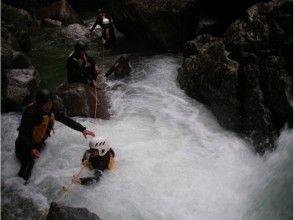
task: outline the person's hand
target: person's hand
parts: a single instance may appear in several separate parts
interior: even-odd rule
[[[32,149],[31,150],[31,155],[33,159],[39,158],[40,154],[40,151],[38,149],[34,148]]]
[[[79,176],[77,176],[73,175],[72,180],[73,183],[77,184],[81,184],[81,180],[80,180]]]
[[[100,69],[98,65],[96,63],[94,67],[96,75],[100,74]]]
[[[91,83],[94,88],[97,88],[97,84],[95,80],[91,80],[93,81]]]
[[[83,166],[89,167],[90,166],[90,162],[88,160],[84,160],[82,164],[83,164]]]
[[[82,133],[85,138],[87,138],[87,135],[89,135],[93,137],[95,137],[95,133],[86,129],[82,132]]]

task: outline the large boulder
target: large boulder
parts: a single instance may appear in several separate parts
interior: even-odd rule
[[[143,44],[145,46],[148,41],[148,46],[152,46],[156,48],[161,47],[171,49],[175,49],[175,47],[181,47],[185,39],[190,39],[194,34],[196,27],[197,13],[195,13],[196,7],[196,0],[162,0],[154,1],[132,0],[112,0],[112,6],[114,22],[118,30],[130,39]]]
[[[190,96],[208,105],[216,116],[221,125],[228,129],[237,130],[240,126],[239,112],[240,110],[240,103],[238,99],[238,63],[228,58],[222,39],[216,38],[209,35],[201,35],[194,40],[189,42],[185,46],[184,55],[188,57],[184,59],[182,67],[179,72],[178,76],[178,80],[182,89]]]
[[[44,207],[46,208],[48,207],[47,200],[44,196],[36,192],[36,187],[28,185],[23,185],[23,181],[19,179],[12,179],[2,178],[1,185],[1,219],[39,219],[40,216],[42,216]]]
[[[26,69],[7,69],[2,71],[1,78],[1,93],[2,111],[13,109],[19,109],[23,106],[29,103],[35,95],[40,83],[40,78],[38,72],[32,68]]]
[[[85,36],[89,31],[90,30],[86,27],[82,25],[78,24],[71,24],[61,30],[61,32],[62,36],[68,39],[74,40],[78,40],[89,41],[89,39]]]
[[[275,129],[279,129],[283,127],[285,123],[292,127],[292,114],[293,110],[291,104],[293,88],[293,48],[293,12],[288,9],[293,7],[293,1],[289,0],[279,0],[269,3],[256,5],[249,8],[246,12],[246,16],[242,20],[238,20],[231,25],[227,30],[224,36],[226,48],[232,52],[231,57],[238,61],[242,65],[247,63],[247,58],[243,59],[242,53],[249,53],[255,55],[254,63],[255,67],[258,71],[256,78],[258,82],[265,106],[269,109],[271,117],[270,118]]]
[[[244,10],[253,4],[263,0],[244,0],[240,1],[232,0],[220,0],[216,1],[212,0],[159,0],[155,1],[135,0],[111,0],[111,10],[116,28],[128,38],[149,47],[169,49],[182,49],[183,44],[187,40],[193,39],[195,35],[209,33],[215,36],[221,36],[229,24],[240,16]]]
[[[83,24],[83,21],[70,5],[68,4],[66,0],[61,0],[57,1],[54,1],[53,3],[46,7],[40,9],[37,15],[38,18],[42,20],[48,18],[55,20],[61,21],[63,24],[68,25],[74,23],[78,23]]]
[[[32,17],[28,11],[26,10],[13,7],[4,3],[1,3],[1,18],[4,19],[5,24],[12,24],[14,25],[16,29],[22,30],[26,30],[27,28],[32,26],[34,23],[34,21]]]
[[[67,112],[67,115],[71,117],[76,116],[88,117],[106,119],[110,118],[109,108],[110,108],[109,100],[106,93],[103,89],[96,89],[93,87],[79,83],[72,83],[70,84],[63,84],[57,88],[56,95],[59,96],[62,101],[59,105],[63,105],[65,108],[64,112]]]
[[[7,68],[11,68],[11,66],[13,58],[13,50],[9,44],[4,43],[4,45],[2,42],[1,49],[1,69]]]
[[[46,219],[49,220],[80,220],[84,219],[91,220],[100,220],[100,218],[94,213],[89,212],[86,208],[72,207],[70,207],[62,205],[55,203],[51,203],[50,209],[48,215]]]
[[[293,72],[292,68],[293,62],[293,54],[288,51],[293,48],[292,37],[292,13],[289,9],[293,1],[284,0],[254,5],[247,10],[244,19],[236,20],[226,31],[223,39],[217,39],[204,35],[200,36],[186,44],[183,52],[184,58],[183,65],[179,72],[178,79],[181,87],[191,96],[208,105],[216,116],[220,124],[224,127],[233,130],[250,137],[258,153],[262,153],[267,149],[273,149],[273,135],[287,123],[292,128],[292,114],[293,110],[291,104]]]

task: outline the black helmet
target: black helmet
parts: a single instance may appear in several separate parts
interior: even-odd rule
[[[75,45],[75,50],[78,51],[86,51],[87,49],[87,44],[85,42],[81,41],[77,41]]]
[[[122,55],[119,59],[119,63],[123,64],[127,64],[129,61],[129,57],[126,55]]]
[[[53,100],[53,96],[51,92],[49,90],[45,89],[40,89],[36,95],[36,104],[39,105],[42,103],[44,103],[48,101],[52,101]]]

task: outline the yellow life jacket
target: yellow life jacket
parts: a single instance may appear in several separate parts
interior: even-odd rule
[[[115,162],[114,158],[111,153],[108,164],[108,168],[109,170],[113,169]]]
[[[51,113],[51,115],[44,115],[43,118],[42,122],[38,125],[37,125],[33,128],[32,139],[33,142],[36,143],[40,144],[41,143],[50,135],[50,131],[53,129],[55,121],[55,117],[54,113]]]

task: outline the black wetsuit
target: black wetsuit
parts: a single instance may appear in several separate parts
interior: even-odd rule
[[[110,23],[108,24],[103,24],[103,18],[100,16],[98,16],[95,21],[95,22],[91,28],[90,30],[92,33],[98,24],[102,29],[102,38],[106,41],[104,45],[105,48],[110,48],[115,46],[115,44],[116,38],[114,29],[113,25],[111,21],[111,18],[107,16],[104,17],[108,19],[109,19]],[[109,32],[109,36],[106,35],[106,30],[107,28]]]
[[[80,178],[82,186],[83,185],[89,185],[95,183],[97,183],[102,175],[102,171],[103,171],[106,169],[108,169],[108,165],[110,160],[111,155],[113,158],[115,155],[114,151],[110,148],[108,152],[103,156],[99,156],[98,153],[98,151],[93,149],[90,149],[85,152],[83,156],[82,161],[87,160],[90,162],[91,166],[94,170],[94,176]]]
[[[114,74],[115,78],[119,79],[125,77],[129,75],[131,71],[132,70],[130,65],[128,61],[120,61],[128,58],[123,59],[120,57],[112,66],[106,73],[105,76],[106,77],[108,78],[114,71]],[[118,68],[121,68],[121,70],[118,70]]]
[[[66,64],[67,72],[67,78],[69,83],[73,83],[77,82],[87,84],[91,84],[91,81],[96,79],[97,76],[95,72],[95,66],[96,64],[93,58],[92,59],[89,55],[85,54],[85,56],[82,60],[75,51],[69,57],[67,60],[67,66]],[[92,65],[86,68],[87,61],[88,62]]]
[[[81,132],[87,129],[80,124],[65,116],[61,114],[58,110],[54,109],[48,114],[44,113],[41,109],[34,104],[34,105],[29,106],[24,110],[21,121],[20,126],[18,129],[19,133],[18,137],[15,142],[15,149],[16,157],[21,161],[21,167],[18,175],[26,180],[28,180],[31,174],[32,169],[34,164],[34,159],[31,155],[31,150],[35,148],[40,150],[45,146],[44,141],[50,136],[50,132],[53,126],[52,124],[47,126],[45,134],[41,142],[37,143],[34,141],[33,134],[37,126],[41,125],[44,119],[43,118],[50,115],[54,114],[55,120],[59,121],[64,124],[73,129]]]

